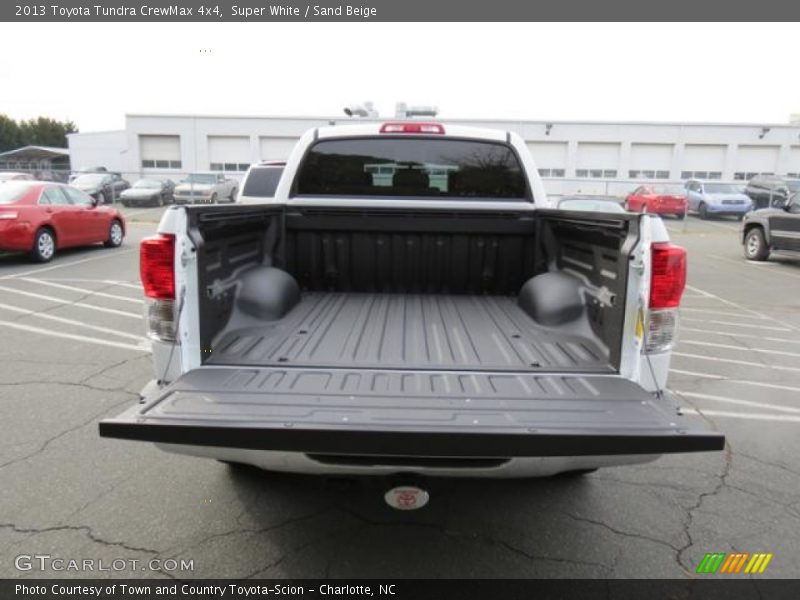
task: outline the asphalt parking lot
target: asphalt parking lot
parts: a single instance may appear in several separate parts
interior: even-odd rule
[[[96,422],[131,405],[152,374],[143,332],[136,242],[153,231],[161,209],[129,209],[129,235],[121,249],[93,248],[64,252],[48,265],[35,265],[16,255],[0,256],[0,332],[3,342],[0,388],[0,577],[89,576],[93,573],[16,570],[15,556],[41,554],[68,559],[140,560],[138,567],[94,576],[305,577],[691,577],[706,552],[767,552],[775,555],[762,577],[800,577],[800,398],[800,262],[781,258],[761,265],[743,260],[735,220],[667,222],[674,240],[689,249],[689,285],[682,308],[681,340],[673,358],[670,388],[729,438],[726,452],[666,457],[650,465],[605,469],[578,480],[554,479],[512,481],[436,480],[427,482],[431,503],[413,514],[393,511],[384,504],[385,480],[333,480],[229,468],[221,463],[165,454],[150,445],[98,438]],[[193,560],[193,569],[152,571],[140,566],[152,559]]]

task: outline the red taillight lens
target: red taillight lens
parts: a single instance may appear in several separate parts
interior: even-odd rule
[[[651,309],[675,308],[679,306],[686,282],[686,252],[683,248],[667,243],[653,243],[652,248],[652,272],[649,305]]]
[[[175,299],[175,292],[174,258],[175,246],[175,236],[170,234],[159,234],[142,240],[140,248],[140,276],[146,297],[156,299]]]
[[[396,122],[392,123],[386,123],[381,126],[380,133],[411,133],[434,134],[444,134],[445,132],[443,125],[436,123],[427,123],[423,122],[419,123],[413,122],[409,123],[405,122]]]

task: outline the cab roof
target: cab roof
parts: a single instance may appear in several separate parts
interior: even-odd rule
[[[413,120],[390,120],[383,122],[373,122],[361,124],[322,127],[317,130],[317,139],[324,139],[346,137],[374,136],[401,137],[412,135],[422,137],[441,138],[463,138],[478,139],[490,141],[507,141],[509,134],[505,131],[498,129],[493,129],[449,124],[441,121],[417,119]],[[439,125],[444,129],[444,133],[382,133],[381,129],[388,124],[429,124]]]

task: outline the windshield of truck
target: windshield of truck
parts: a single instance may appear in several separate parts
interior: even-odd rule
[[[704,189],[705,193],[712,194],[718,194],[729,193],[733,194],[737,193],[741,193],[741,190],[732,184],[718,183],[704,183]]]
[[[101,174],[89,174],[85,175],[81,175],[75,179],[73,183],[78,186],[83,185],[100,185],[104,183],[107,175]]]
[[[664,195],[683,196],[687,193],[683,186],[675,185],[658,185],[651,188],[653,193],[659,195]]]
[[[217,180],[217,176],[213,174],[190,174],[185,181],[189,183],[208,184],[214,184]]]
[[[254,167],[251,170],[245,182],[242,193],[245,196],[273,198],[284,167]]]
[[[391,137],[387,138],[363,138],[324,140],[317,143],[307,153],[295,183],[296,195],[321,196],[371,197],[382,196],[439,198],[481,198],[525,200],[529,197],[523,170],[516,155],[507,144],[471,140]]]
[[[161,187],[161,182],[156,180],[149,180],[143,179],[136,182],[133,186],[135,188],[143,188],[150,189],[152,188],[157,189]]]

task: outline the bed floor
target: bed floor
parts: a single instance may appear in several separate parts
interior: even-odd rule
[[[493,296],[380,294],[315,292],[304,294],[299,304],[280,320],[257,327],[227,331],[215,346],[206,364],[221,365],[276,365],[314,367],[459,370],[547,370],[611,372],[600,346],[590,339],[566,335],[538,326],[517,304],[515,298]]]

